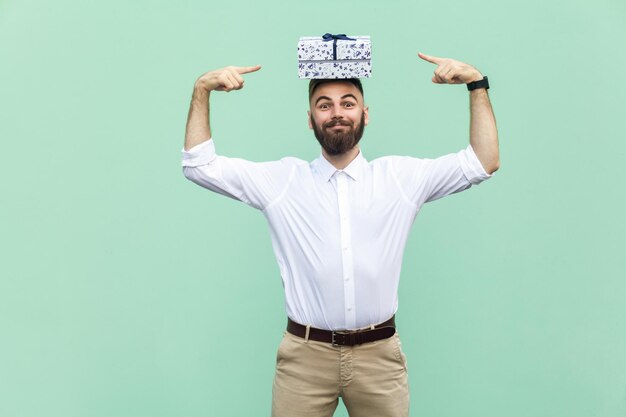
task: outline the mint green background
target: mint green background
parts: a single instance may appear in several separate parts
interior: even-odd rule
[[[464,87],[431,84],[433,66],[416,58],[417,51],[472,63],[489,76],[501,143],[502,167],[492,180],[468,191],[425,206],[412,231],[404,260],[398,321],[409,365],[413,417],[575,417],[626,416],[626,244],[624,174],[626,152],[625,129],[626,4],[621,0],[579,1],[347,1],[339,2],[89,1],[0,0],[0,245],[0,417],[269,416],[275,353],[286,322],[282,290],[264,218],[252,208],[194,186],[181,175],[180,152],[193,81],[203,72],[228,65],[264,65],[260,72],[248,75],[244,91],[214,94],[212,120],[219,153],[260,161],[291,155],[312,161],[320,151],[306,124],[306,82],[296,78],[297,37],[328,32],[372,36],[374,77],[364,82],[371,121],[361,145],[367,159],[393,154],[433,157],[465,148],[468,140],[468,95]],[[336,416],[348,415],[340,404]]]

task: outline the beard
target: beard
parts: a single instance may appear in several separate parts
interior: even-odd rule
[[[337,155],[342,154],[350,150],[356,146],[360,140],[363,134],[365,125],[364,120],[364,112],[362,112],[360,123],[355,127],[352,121],[345,119],[333,119],[325,123],[320,128],[317,124],[312,114],[310,116],[315,136],[322,147],[328,155]],[[337,125],[347,126],[349,128],[339,131],[330,131],[329,129]]]

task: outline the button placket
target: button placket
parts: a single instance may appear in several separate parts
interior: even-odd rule
[[[348,197],[348,176],[343,172],[338,172],[337,179],[338,201],[342,255],[344,286],[345,326],[349,329],[356,328],[355,299],[355,290],[353,276],[353,259],[351,237],[350,205]]]

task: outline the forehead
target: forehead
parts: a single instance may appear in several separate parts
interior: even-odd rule
[[[318,98],[322,96],[328,97],[332,100],[339,99],[347,94],[350,94],[354,95],[359,103],[363,103],[363,96],[357,87],[352,83],[344,81],[333,81],[324,83],[318,86],[311,97],[311,104],[315,103]]]

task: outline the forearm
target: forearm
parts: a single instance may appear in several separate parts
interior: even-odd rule
[[[499,167],[499,156],[497,130],[494,116],[486,89],[478,88],[470,91],[470,144],[486,172],[490,174],[496,171]],[[451,59],[431,56],[421,53],[417,54],[424,60],[437,65],[432,81],[439,84],[466,84],[483,79],[483,75],[473,66]]]
[[[211,138],[211,134],[209,118],[209,102],[210,92],[205,89],[199,88],[196,84],[192,97],[186,127],[185,142],[184,149],[187,150]]]
[[[209,119],[209,97],[211,91],[223,91],[227,92],[242,89],[244,81],[241,75],[257,71],[262,67],[258,66],[242,67],[231,66],[208,72],[199,77],[195,84],[188,117],[186,129],[185,144],[184,149],[188,150],[194,146],[211,139],[211,135]]]
[[[483,88],[479,88],[474,90],[470,91],[470,143],[476,155],[487,173],[491,174],[499,168],[499,150],[497,128],[494,114],[490,102],[487,90]]]

